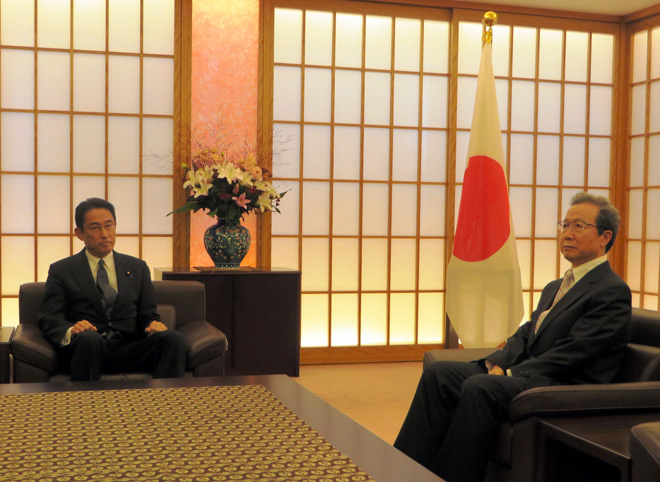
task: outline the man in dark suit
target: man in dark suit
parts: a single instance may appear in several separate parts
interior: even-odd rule
[[[450,482],[475,482],[482,481],[500,423],[506,419],[509,403],[514,396],[530,387],[610,382],[616,375],[626,342],[631,309],[631,290],[611,269],[606,256],[615,239],[620,223],[619,214],[606,198],[585,193],[574,195],[564,220],[559,222],[559,244],[562,254],[573,265],[563,279],[555,280],[545,287],[531,320],[521,325],[504,346],[484,359],[471,362],[435,362],[424,370],[409,411],[394,446]]]
[[[69,363],[72,380],[98,380],[102,371],[114,372],[125,371],[151,371],[156,378],[183,377],[185,369],[185,348],[182,334],[166,327],[160,320],[156,307],[149,269],[145,262],[137,258],[114,252],[116,221],[114,205],[102,199],[90,198],[78,205],[75,212],[75,235],[84,242],[85,248],[79,253],[52,264],[47,278],[45,295],[39,311],[39,327],[61,357]]]

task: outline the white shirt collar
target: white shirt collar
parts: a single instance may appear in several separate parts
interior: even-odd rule
[[[602,256],[591,260],[573,269],[573,274],[575,282],[576,283],[590,271],[601,264],[607,261],[607,254]]]

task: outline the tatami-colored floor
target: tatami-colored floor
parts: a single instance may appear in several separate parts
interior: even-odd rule
[[[351,418],[390,444],[393,443],[400,428],[414,394],[422,369],[422,362],[403,362],[401,363],[380,363],[333,365],[304,365],[300,367],[300,377],[293,379]]]

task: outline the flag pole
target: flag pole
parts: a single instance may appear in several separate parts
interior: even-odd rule
[[[488,43],[492,43],[492,28],[497,22],[497,15],[494,11],[489,11],[484,14],[482,21],[483,29],[482,42],[482,46]]]

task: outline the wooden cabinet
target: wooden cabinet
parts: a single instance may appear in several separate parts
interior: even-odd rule
[[[229,346],[225,361],[227,375],[285,374],[292,376],[299,376],[300,342],[300,308],[301,272],[284,268],[265,270],[242,268],[238,270],[194,271],[180,269],[156,268],[156,278],[166,280],[190,280],[203,282],[206,287],[206,320],[224,332],[228,339]]]

